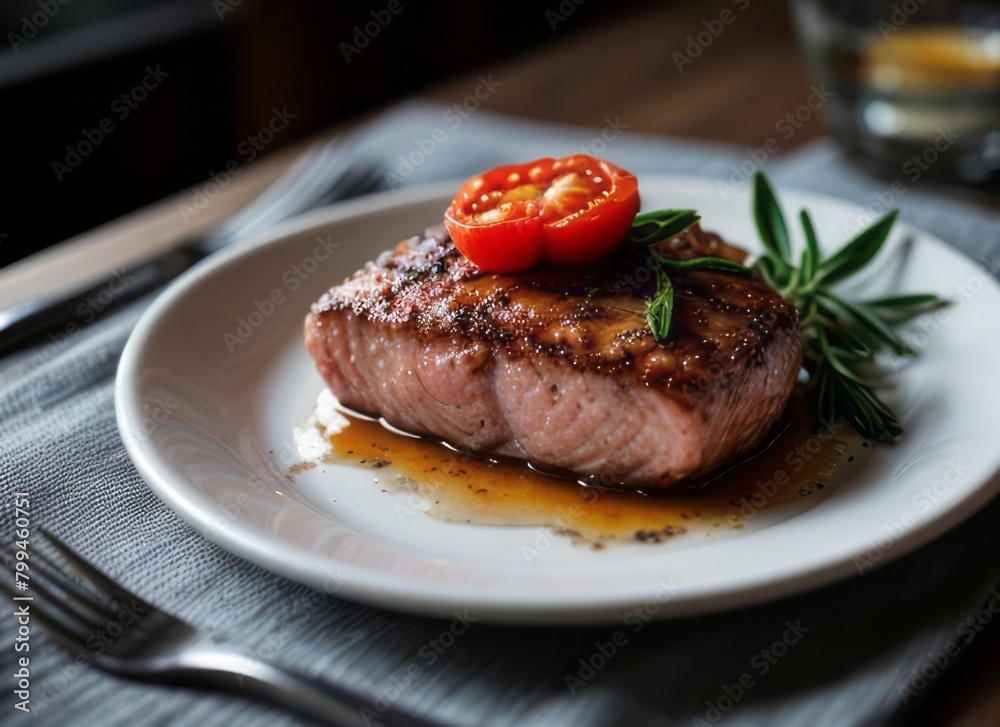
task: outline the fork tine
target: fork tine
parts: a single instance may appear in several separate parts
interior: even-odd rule
[[[338,170],[332,182],[325,178],[330,175],[318,165],[308,170],[283,191],[282,195],[267,207],[251,216],[235,218],[232,225],[226,228],[224,236],[227,241],[233,241],[314,208],[350,196],[357,196],[377,190],[381,184],[381,177],[376,165],[355,160],[347,170]],[[313,180],[319,175],[321,181]],[[344,195],[346,190],[353,193]]]
[[[216,687],[254,698],[264,698],[327,723],[332,716],[343,717],[339,722],[355,724],[365,720],[365,705],[372,703],[369,695],[282,668],[255,661],[252,655],[212,641],[210,634],[146,603],[139,611],[152,620],[149,630],[133,630],[138,615],[132,612],[130,623],[119,617],[117,633],[112,630],[110,621],[101,631],[81,620],[79,614],[70,610],[66,599],[52,593],[49,578],[41,578],[41,582],[31,581],[32,613],[47,630],[52,639],[74,653],[87,657],[88,662],[111,673],[143,681],[164,682],[193,687]],[[99,584],[102,590],[122,600],[138,600],[91,565],[50,532],[38,528],[38,552],[44,550],[57,551],[77,573],[85,573],[90,585]],[[392,709],[379,717],[379,724],[433,727],[434,723],[409,715],[392,705]],[[0,574],[0,591],[16,595],[15,583]],[[0,550],[3,556],[16,546],[12,544]],[[42,560],[49,569],[51,557],[47,554]]]
[[[346,181],[357,175],[361,168],[375,167],[374,162],[365,159],[352,147],[348,139],[335,138],[325,143],[316,145],[302,156],[312,157],[281,196],[283,205],[276,202],[270,205],[261,216],[275,217],[280,220],[291,216],[287,208],[291,208],[297,214],[318,204],[343,196],[337,191],[349,186]],[[255,225],[259,220],[252,220]],[[315,181],[314,177],[321,181]]]
[[[316,143],[299,156],[287,170],[269,187],[246,207],[214,231],[206,240],[211,247],[218,248],[318,206],[346,197],[356,196],[379,189],[380,183],[380,165],[358,151],[351,137],[333,137],[325,142]]]
[[[377,165],[373,164],[364,164],[356,167],[340,181],[340,186],[351,187],[356,191],[361,192],[366,192],[378,187],[381,185],[382,177],[381,171]]]
[[[88,635],[93,631],[93,627],[83,621],[74,613],[67,610],[65,600],[57,597],[45,587],[32,582],[31,587],[32,599],[30,606],[32,617],[36,617],[63,645],[72,650],[81,651]],[[0,589],[12,596],[23,596],[24,592],[16,592],[6,580],[0,583]]]
[[[227,225],[227,231],[240,231],[268,226],[285,215],[284,209],[290,202],[294,204],[303,194],[317,185],[319,180],[323,180],[332,167],[331,161],[327,160],[327,148],[314,146],[309,149],[270,187],[252,202],[250,206],[233,217]]]
[[[345,181],[355,175],[361,160],[344,142],[334,140],[318,150],[311,166],[289,188],[282,205],[275,204],[269,211],[268,224],[293,216],[335,197],[344,196],[338,192],[345,187]]]
[[[358,183],[357,187],[364,192],[370,192],[375,191],[381,188],[383,180],[383,173],[377,166],[373,165],[365,169],[364,177]]]
[[[69,567],[78,575],[89,582],[99,591],[108,594],[116,600],[126,602],[136,601],[147,605],[141,599],[112,580],[76,553],[68,546],[45,528],[39,527],[39,531],[51,545],[55,547],[65,559]]]
[[[346,154],[346,144],[338,137],[327,142],[315,144],[304,152],[276,181],[247,207],[232,217],[219,231],[222,237],[238,237],[250,230],[261,229],[288,215],[285,209],[288,204],[301,205],[303,197],[311,190],[322,189],[326,184],[319,184],[316,180],[323,180],[330,175],[342,175],[350,170],[350,165],[345,168],[335,166]]]
[[[48,548],[35,546],[33,554],[34,577],[31,582],[31,589],[44,588],[49,596],[55,600],[66,603],[67,607],[75,611],[79,617],[93,626],[97,626],[113,617],[117,611],[106,599],[102,599],[96,594],[65,573],[63,567],[47,552]],[[53,591],[48,586],[53,586],[66,597],[61,597]]]
[[[378,190],[381,186],[381,175],[376,165],[364,164],[353,169],[331,186],[323,196],[316,199],[317,205],[325,205],[344,197],[343,190],[350,190],[352,194],[348,196],[358,196]]]
[[[316,174],[318,151],[317,147],[311,147],[297,159],[292,164],[280,177],[244,208],[225,221],[221,226],[211,233],[210,238],[217,244],[227,243],[232,239],[245,234],[247,230],[263,228],[268,217],[273,217],[281,208],[287,199],[294,196],[297,190],[304,180],[310,180]]]

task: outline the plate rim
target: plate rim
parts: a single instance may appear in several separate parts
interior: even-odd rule
[[[179,277],[146,308],[124,347],[115,378],[114,393],[116,421],[129,456],[145,482],[163,503],[205,537],[227,550],[274,573],[322,589],[315,566],[350,569],[353,565],[303,551],[301,561],[282,560],[266,542],[276,535],[237,518],[215,538],[206,537],[204,528],[210,525],[210,515],[195,501],[209,498],[189,482],[179,489],[156,465],[159,454],[127,434],[135,430],[139,384],[136,363],[155,330],[156,321],[195,284],[254,250],[276,244],[292,235],[357,216],[410,204],[449,198],[462,180],[448,180],[374,194],[312,211],[257,234],[216,253]],[[449,585],[449,596],[489,622],[562,625],[607,623],[650,595],[647,588],[618,589],[611,594],[595,593],[593,599],[582,601],[578,596],[540,601],[516,597],[497,607],[495,594],[482,592],[477,587]],[[739,608],[814,589],[846,579],[856,570],[854,552],[797,568],[784,567],[754,579],[751,587],[721,583],[672,602],[670,609],[660,609],[657,618],[672,618]],[[358,572],[345,579],[349,586],[336,594],[371,606],[441,618],[451,610],[442,607],[439,585],[410,580],[401,603],[396,589],[400,576],[355,568]],[[972,515],[1000,492],[1000,451],[994,455],[993,472],[976,473],[977,486],[944,511],[906,531],[878,561],[878,568],[932,541]],[[943,249],[970,265],[975,264],[966,254],[929,233],[904,222],[899,227],[916,233],[924,240]],[[790,192],[801,199],[813,199],[824,205],[852,206],[851,201],[791,187],[779,187],[779,194]],[[710,184],[720,180],[692,175],[650,174],[644,178],[652,182]],[[1000,295],[1000,286],[991,278],[989,282]]]

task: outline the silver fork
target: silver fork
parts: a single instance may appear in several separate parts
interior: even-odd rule
[[[0,580],[0,587],[12,596],[31,596],[28,606],[30,615],[46,626],[53,638],[68,650],[81,655],[102,670],[135,680],[221,690],[279,705],[322,722],[346,726],[380,724],[389,727],[428,727],[437,724],[392,707],[378,715],[372,697],[298,673],[260,662],[249,655],[213,639],[209,632],[200,630],[146,602],[107,577],[52,534],[40,529],[30,541],[30,578],[28,591],[16,591],[9,580]],[[4,548],[4,561],[13,560],[14,545]]]
[[[102,314],[161,287],[207,256],[230,243],[266,229],[303,212],[337,201],[373,192],[384,186],[380,161],[357,152],[354,140],[336,138],[309,148],[270,186],[244,208],[204,236],[191,238],[128,269],[128,283],[123,285],[112,276],[108,278],[41,295],[0,311],[0,355],[19,349],[47,333],[74,323],[80,328],[93,318],[80,313],[80,304],[89,298],[110,299],[100,309]]]

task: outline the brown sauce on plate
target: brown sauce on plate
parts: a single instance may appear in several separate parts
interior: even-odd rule
[[[391,431],[378,422],[349,415],[350,425],[329,438],[334,454],[331,461],[371,468],[374,482],[385,491],[407,493],[405,509],[420,517],[421,512],[449,521],[501,526],[543,526],[600,548],[611,541],[658,542],[697,531],[711,535],[714,529],[742,529],[763,511],[793,501],[819,502],[830,489],[835,471],[849,458],[849,429],[843,422],[817,427],[805,396],[796,394],[780,422],[757,450],[701,479],[661,490],[629,491],[591,485],[535,471],[522,460],[501,457],[490,459],[455,451],[438,442]]]

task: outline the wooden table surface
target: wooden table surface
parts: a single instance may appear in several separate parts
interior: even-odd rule
[[[775,133],[776,124],[808,99],[812,81],[794,43],[784,3],[743,0],[711,3],[690,3],[638,10],[615,21],[576,29],[570,13],[556,25],[550,42],[523,55],[486,67],[467,69],[445,82],[423,91],[415,97],[450,104],[465,98],[479,73],[493,73],[504,87],[482,104],[485,109],[549,121],[602,128],[609,117],[627,125],[629,131],[729,142],[756,148]],[[185,221],[179,205],[191,202],[190,189],[0,270],[0,307],[136,262],[191,235],[209,229],[262,191],[311,140],[269,154],[251,165],[190,221]],[[970,652],[939,682],[914,724],[959,727],[1000,724],[1000,635],[995,628],[974,643]],[[731,11],[732,22],[693,58],[688,42],[726,9]],[[801,126],[780,149],[786,153],[827,133],[822,117],[818,113]],[[364,121],[356,119],[328,132],[333,134]],[[693,59],[678,68],[678,52]],[[538,22],[544,22],[544,9],[540,9]]]

